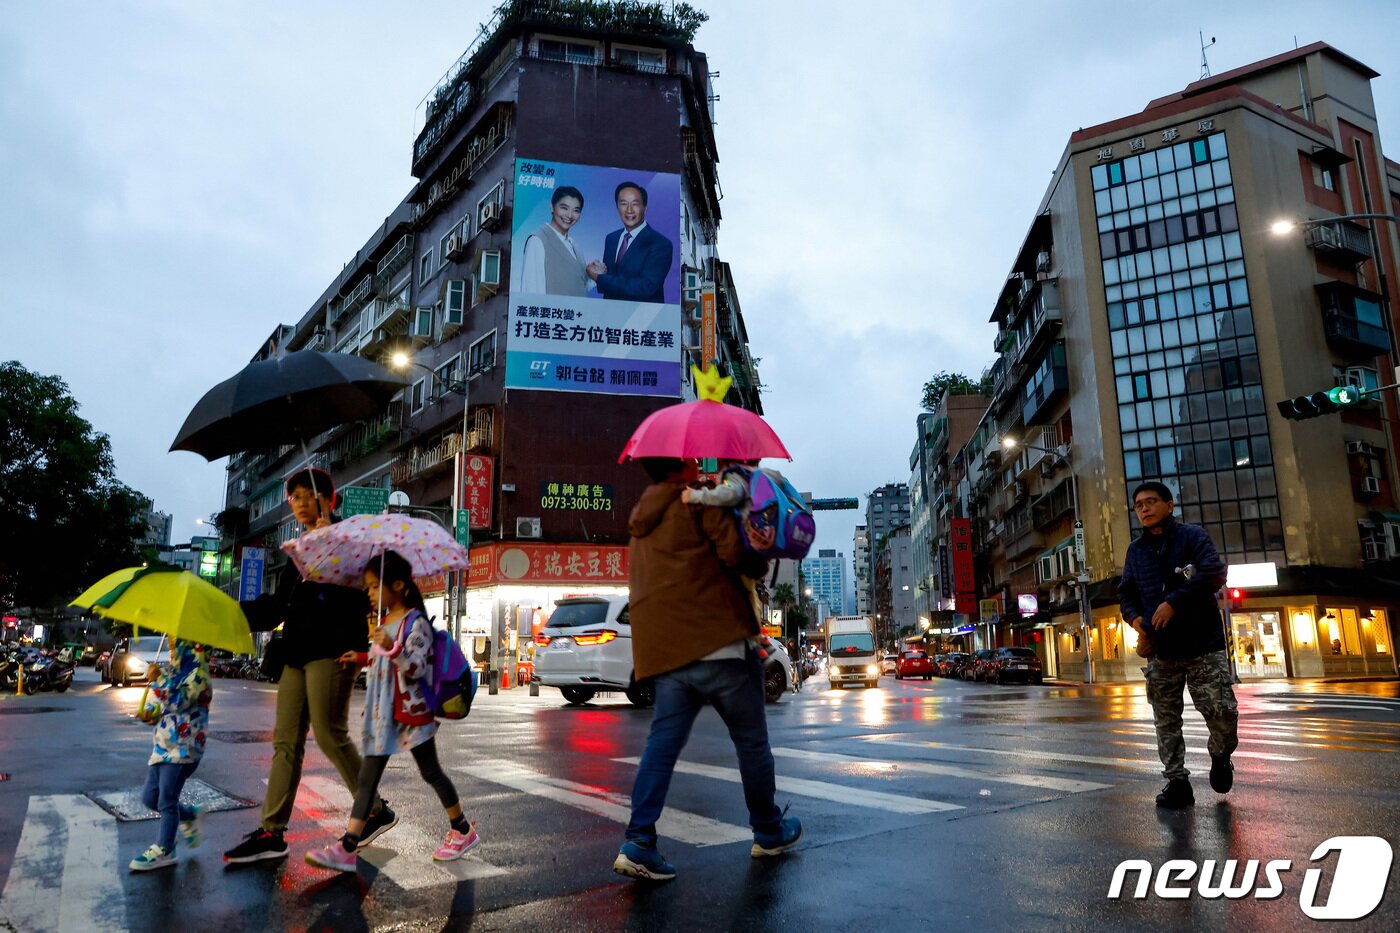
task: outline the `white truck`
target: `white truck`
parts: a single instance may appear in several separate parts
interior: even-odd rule
[[[824,627],[827,642],[828,674],[831,688],[835,689],[858,681],[868,688],[877,686],[880,674],[879,661],[876,646],[875,626],[872,619],[864,616],[833,616],[826,619]]]

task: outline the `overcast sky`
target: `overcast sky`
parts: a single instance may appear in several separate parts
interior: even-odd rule
[[[992,359],[991,307],[1068,136],[1078,128],[1126,115],[1199,77],[1198,28],[1219,40],[1208,56],[1217,73],[1321,39],[1384,73],[1394,70],[1394,0],[1319,5],[1315,2],[1177,3],[888,2],[874,6],[822,0],[694,0],[712,16],[696,38],[714,70],[723,206],[720,253],[733,267],[770,418],[797,460],[785,469],[799,487],[823,496],[858,495],[886,481],[906,481],[921,383],[939,369],[979,373]],[[279,322],[295,322],[408,189],[415,105],[471,41],[493,5],[485,0],[421,0],[410,5],[366,2],[21,2],[0,18],[0,357],[67,380],[86,418],[111,437],[120,478],[173,514],[175,541],[200,532],[193,520],[222,508],[224,468],[167,448],[189,409],[208,387],[238,370]],[[1400,144],[1400,74],[1385,74],[1372,85],[1392,158]],[[855,513],[822,513],[818,545],[849,553]]]

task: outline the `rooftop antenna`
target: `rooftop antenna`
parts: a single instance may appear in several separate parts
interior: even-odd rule
[[[1210,77],[1210,70],[1207,58],[1207,49],[1213,46],[1216,42],[1216,38],[1212,37],[1208,44],[1204,39],[1203,32],[1198,32],[1201,44],[1201,70],[1200,79],[1204,79]]]

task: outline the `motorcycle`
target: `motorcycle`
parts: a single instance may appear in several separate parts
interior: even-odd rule
[[[65,692],[73,683],[73,666],[51,658],[41,656],[26,664],[24,670],[23,692],[28,695],[41,691]]]
[[[20,669],[24,662],[23,656],[17,651],[13,650],[0,655],[0,690],[7,692],[15,692],[18,688],[18,681]]]

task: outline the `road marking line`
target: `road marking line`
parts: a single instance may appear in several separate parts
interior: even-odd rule
[[[964,809],[959,805],[912,796],[873,791],[820,781],[779,776],[775,779],[777,789],[788,793],[873,809],[877,809],[903,814],[919,814]],[[739,769],[681,761],[677,761],[675,768],[676,772],[712,778],[733,783],[743,783]],[[639,758],[619,758],[614,761],[635,765],[639,763]]]
[[[1241,733],[1238,739],[1239,743],[1262,744],[1298,748],[1309,748],[1333,750],[1349,750],[1366,752],[1395,754],[1399,749],[1381,748],[1343,744],[1339,744],[1339,737],[1316,736],[1323,741],[1285,740],[1253,738]],[[1183,734],[1192,738],[1203,738],[1209,735],[1208,729],[1204,727],[1183,727]],[[1133,735],[1155,735],[1155,730],[1110,730],[1112,734]],[[1355,739],[1359,741],[1367,741],[1364,739]]]
[[[465,773],[477,779],[498,784],[581,809],[625,826],[631,821],[630,804],[619,802],[620,796],[602,789],[554,778],[509,762],[492,761],[469,765],[456,765],[448,769],[456,773]],[[657,834],[696,846],[720,845],[752,840],[752,829],[722,822],[667,806],[657,824]]]
[[[126,931],[125,900],[120,884],[118,846],[115,818],[81,795],[30,796],[24,824],[4,891],[0,896],[0,915],[20,930],[36,933],[84,931],[96,928],[115,931]]]
[[[1109,788],[1113,785],[1087,781],[1028,774],[1000,774],[971,768],[904,759],[877,760],[835,753],[819,752],[781,747],[775,747],[772,751],[775,756],[815,761],[867,764],[883,767],[893,766],[903,770],[997,783],[1003,783],[1073,793]]]
[[[1028,750],[996,749],[966,746],[931,741],[919,742],[893,740],[880,735],[851,737],[898,746],[941,748],[945,750],[1024,757],[1052,761],[1072,761],[1085,763],[1111,765],[1128,765],[1159,770],[1159,762],[1139,759],[1097,757],[1054,752],[1045,752]],[[1313,759],[1282,756],[1263,753],[1241,752],[1237,750],[1231,757],[1245,757],[1292,762],[1304,761]],[[1113,744],[1156,749],[1155,743],[1109,742]],[[1189,754],[1209,756],[1207,749],[1188,747],[1185,751]]]
[[[371,864],[390,881],[402,889],[411,891],[446,883],[445,873],[459,880],[474,880],[505,875],[507,871],[482,860],[474,853],[453,862],[436,862],[431,859],[431,854],[441,842],[417,826],[407,823],[401,818],[396,826],[360,852],[360,858]],[[347,788],[337,780],[312,775],[302,777],[301,786],[313,799],[314,804],[343,813],[346,820],[354,801]],[[328,819],[317,821],[344,832],[344,822]]]

